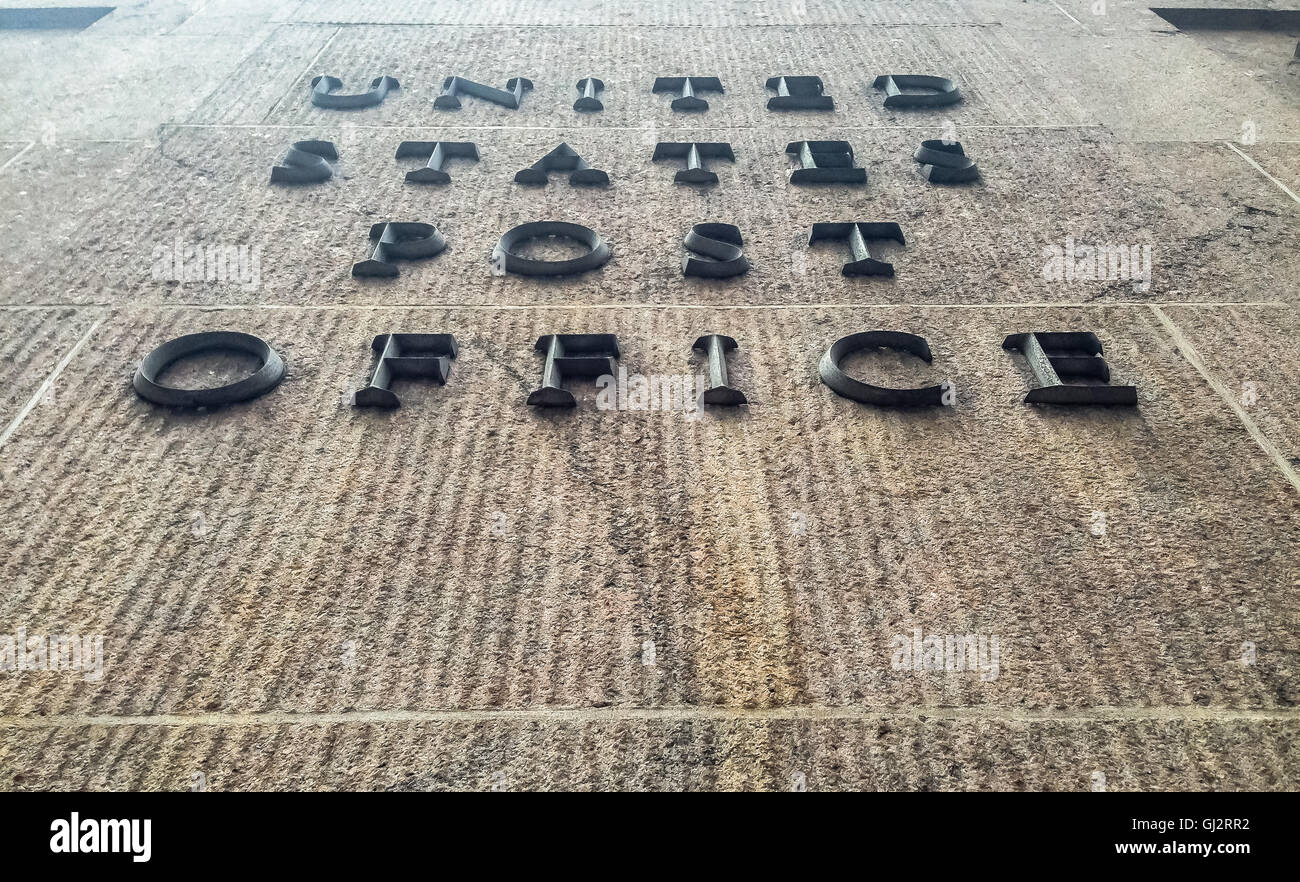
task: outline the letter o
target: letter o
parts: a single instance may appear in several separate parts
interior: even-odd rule
[[[148,354],[140,364],[133,381],[134,388],[140,396],[156,404],[174,407],[215,407],[255,398],[271,390],[283,379],[286,369],[284,362],[268,343],[253,335],[230,331],[217,331],[184,335],[161,345]],[[206,351],[223,349],[245,352],[260,358],[262,365],[255,373],[236,382],[213,388],[201,389],[180,389],[163,385],[156,379],[168,366],[183,358]]]
[[[522,275],[543,276],[559,276],[586,272],[603,266],[611,255],[609,247],[594,230],[579,224],[554,221],[539,221],[522,224],[506,232],[495,247],[492,256],[494,261],[500,260],[506,271]],[[571,239],[588,247],[588,253],[566,260],[543,260],[526,258],[514,253],[513,249],[522,242],[543,237],[559,237]]]

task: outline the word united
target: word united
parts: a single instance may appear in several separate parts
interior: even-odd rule
[[[963,99],[955,82],[942,77],[926,75],[894,74],[875,77],[872,87],[884,93],[885,108],[930,108],[955,104]],[[432,103],[439,110],[460,110],[463,97],[471,97],[513,110],[519,109],[526,94],[534,90],[534,83],[526,77],[511,77],[502,89],[454,75],[444,78],[441,94]],[[826,94],[823,81],[817,76],[776,75],[766,79],[766,89],[776,94],[769,97],[766,108],[774,111],[797,110],[834,111],[834,98]],[[401,90],[399,80],[382,74],[370,82],[368,91],[346,94],[339,92],[344,86],[341,79],[331,76],[316,76],[310,83],[310,102],[319,108],[352,110],[381,104],[389,94]],[[657,76],[650,91],[671,94],[670,108],[679,112],[701,112],[709,109],[709,102],[700,93],[725,93],[721,79],[715,76],[692,76]],[[603,112],[605,83],[596,77],[584,77],[575,84],[579,95],[572,108],[579,112]]]

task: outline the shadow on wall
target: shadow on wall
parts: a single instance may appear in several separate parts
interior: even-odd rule
[[[1300,10],[1249,9],[1235,8],[1176,8],[1152,7],[1151,11],[1181,30],[1212,29],[1221,30],[1300,30]],[[1300,53],[1300,44],[1296,49]]]
[[[95,6],[93,7],[61,7],[0,9],[0,29],[29,30],[83,30],[115,10],[116,7]]]

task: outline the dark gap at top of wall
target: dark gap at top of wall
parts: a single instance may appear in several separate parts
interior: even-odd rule
[[[1207,29],[1226,30],[1300,30],[1300,10],[1221,8],[1182,8],[1152,7],[1151,11],[1180,29],[1185,30]]]
[[[98,6],[90,7],[0,8],[0,29],[57,30],[82,30],[115,10],[115,7]]]

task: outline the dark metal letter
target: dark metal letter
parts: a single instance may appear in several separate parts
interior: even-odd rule
[[[800,166],[791,170],[789,178],[792,184],[818,183],[838,183],[865,184],[867,180],[866,169],[854,166],[854,152],[848,141],[804,141],[787,144],[785,152],[798,158]]]
[[[616,361],[620,355],[616,335],[610,334],[553,334],[540,337],[534,347],[546,354],[541,387],[531,393],[527,401],[529,405],[547,407],[574,407],[577,403],[572,393],[562,388],[562,382],[568,376],[593,378],[616,373]]]
[[[864,383],[849,376],[840,369],[839,362],[846,356],[854,352],[871,348],[886,348],[909,352],[930,364],[932,356],[926,339],[905,332],[873,331],[849,335],[836,341],[823,356],[819,364],[819,375],[823,382],[839,395],[868,404],[899,407],[943,405],[953,403],[952,383],[946,380],[941,384],[913,389],[893,389]]]
[[[894,276],[893,264],[872,257],[867,244],[867,240],[880,239],[894,240],[902,245],[906,244],[901,227],[893,222],[814,223],[808,245],[824,239],[840,240],[848,239],[854,260],[842,266],[842,276],[873,275]]]
[[[683,271],[685,275],[712,278],[727,278],[745,273],[751,267],[742,250],[743,240],[739,229],[736,225],[721,223],[702,223],[694,225],[685,238],[684,245],[689,253],[683,259]]]
[[[424,183],[445,184],[450,182],[450,176],[443,168],[449,159],[467,159],[477,162],[479,157],[476,145],[471,142],[436,142],[404,141],[399,144],[396,153],[397,160],[408,157],[427,157],[426,167],[406,172],[405,181],[413,183]]]
[[[653,92],[675,92],[679,95],[671,103],[671,109],[678,111],[706,111],[709,106],[706,100],[696,97],[696,92],[724,92],[719,77],[705,77],[689,76],[687,77],[657,77],[653,86]]]
[[[434,101],[434,107],[440,109],[458,109],[462,106],[458,95],[464,94],[474,96],[511,109],[518,109],[524,93],[533,89],[533,81],[517,76],[508,80],[505,91],[455,76],[450,76],[445,79],[442,92]]]
[[[769,98],[767,105],[768,110],[816,110],[829,111],[834,109],[833,98],[823,94],[824,87],[821,78],[816,76],[776,76],[767,79],[766,88],[777,92],[776,96]]]
[[[556,221],[537,221],[519,225],[504,233],[492,252],[492,260],[498,264],[501,271],[534,276],[559,276],[579,273],[598,268],[606,263],[611,255],[610,248],[594,230],[578,224]],[[568,238],[586,245],[589,250],[586,254],[566,260],[545,260],[524,257],[513,252],[515,246],[524,241],[545,237],[559,237]]]
[[[580,97],[575,102],[573,106],[575,111],[584,112],[598,112],[604,109],[603,102],[597,97],[597,93],[603,91],[605,87],[603,81],[596,78],[588,77],[579,81],[576,87],[580,93]]]
[[[353,265],[352,272],[353,277],[397,277],[398,269],[392,261],[428,258],[441,253],[447,246],[446,240],[432,224],[396,222],[374,224],[368,237],[375,243],[371,258]]]
[[[384,76],[377,77],[371,82],[369,92],[347,95],[335,94],[333,90],[342,88],[342,80],[331,76],[317,76],[311,82],[312,89],[311,98],[313,105],[328,109],[355,109],[378,105],[383,102],[388,92],[400,88],[398,81],[394,77]]]
[[[1102,346],[1096,335],[1090,332],[1032,332],[1007,336],[1003,344],[1004,349],[1022,351],[1038,386],[1030,390],[1025,399],[1026,403],[1043,403],[1065,405],[1118,405],[1137,406],[1136,386],[1078,385],[1063,383],[1061,377],[1089,377],[1109,385],[1110,369],[1102,355]]]
[[[930,183],[962,183],[979,179],[979,172],[975,163],[965,155],[961,142],[946,142],[940,139],[924,140],[914,155],[914,159],[923,165],[922,173]]]
[[[400,406],[400,401],[390,388],[393,379],[429,378],[440,384],[446,383],[450,368],[450,360],[457,356],[457,346],[453,335],[426,333],[379,334],[372,342],[372,349],[380,354],[370,384],[354,393],[354,406],[369,406],[395,408]]]
[[[920,75],[881,75],[874,80],[873,87],[884,91],[886,95],[884,106],[888,108],[902,108],[935,107],[953,104],[963,99],[960,92],[952,80],[936,76]],[[908,88],[932,90],[927,94],[905,93],[900,90]]]
[[[281,165],[272,168],[270,179],[272,183],[296,184],[322,182],[332,177],[333,171],[330,161],[337,161],[338,157],[337,150],[331,142],[314,140],[297,141],[289,148]]]
[[[550,171],[569,171],[569,184],[575,186],[602,186],[610,184],[607,172],[593,168],[575,151],[566,143],[562,143],[531,166],[516,173],[514,180],[518,183],[542,186],[547,185]]]
[[[731,337],[717,334],[710,334],[699,337],[693,345],[693,349],[707,353],[709,386],[704,392],[701,399],[705,404],[731,406],[747,404],[747,399],[742,391],[730,385],[728,375],[725,353],[738,348],[736,341]]]
[[[157,347],[142,360],[133,379],[133,387],[140,396],[156,404],[173,407],[216,407],[251,399],[266,393],[279,384],[287,372],[283,360],[263,339],[245,333],[230,331],[216,331],[189,334],[171,340]],[[260,359],[261,365],[255,373],[240,380],[217,387],[194,389],[184,389],[162,385],[158,378],[167,367],[182,358],[212,350],[233,350],[251,354]]]
[[[704,167],[703,158],[722,158],[734,162],[735,158],[730,143],[674,142],[661,142],[656,145],[652,160],[657,161],[663,159],[686,159],[686,167],[676,172],[675,181],[679,183],[698,184],[716,184],[718,180],[717,174]]]

